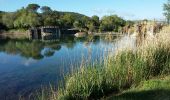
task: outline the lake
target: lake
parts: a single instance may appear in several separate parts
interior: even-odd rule
[[[120,36],[122,37],[116,36],[89,36],[82,38],[77,38],[73,36],[69,35],[70,36],[62,36],[59,40],[53,41],[28,40],[26,39],[9,39],[1,38],[0,41],[0,98],[2,100],[18,100],[19,95],[27,95],[43,87],[49,86],[51,84],[57,86],[60,81],[62,81],[64,75],[70,72],[74,69],[79,68],[82,63],[88,64],[95,62],[102,62],[103,58],[109,53],[113,53],[119,48],[130,47],[126,44],[133,44],[132,47],[133,47],[135,43],[135,39],[133,39],[127,36]]]

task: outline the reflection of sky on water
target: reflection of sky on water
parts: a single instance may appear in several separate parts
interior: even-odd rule
[[[29,66],[34,63],[37,63],[37,61],[31,58],[27,59],[24,59],[23,62],[24,66]]]

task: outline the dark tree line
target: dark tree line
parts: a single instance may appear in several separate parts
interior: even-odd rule
[[[20,9],[15,12],[0,12],[0,29],[25,29],[25,30],[32,27],[45,26],[58,26],[61,28],[66,28],[64,29],[71,28],[76,28],[80,30],[81,31],[89,31],[93,32],[102,31],[118,31],[121,27],[125,26],[126,22],[126,21],[116,15],[106,16],[100,19],[99,18],[98,16],[94,16],[90,17],[80,14],[72,12],[61,12],[54,10],[47,6],[43,6],[41,7],[37,4],[29,4],[28,6],[24,8],[24,7]],[[37,12],[40,10],[42,12]]]

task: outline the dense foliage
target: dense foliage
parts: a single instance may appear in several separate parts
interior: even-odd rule
[[[4,12],[0,11],[0,30],[4,28],[2,22],[2,13]]]
[[[27,29],[31,27],[46,26],[58,26],[63,29],[74,28],[76,28],[80,30],[81,31],[89,31],[93,32],[102,31],[118,31],[119,28],[124,26],[126,22],[121,18],[116,15],[106,16],[104,16],[100,21],[99,17],[95,15],[95,16],[90,17],[80,14],[72,12],[61,12],[54,10],[47,6],[43,6],[41,7],[37,4],[29,4],[28,6],[24,8],[24,7],[14,12],[0,12],[0,29]]]
[[[167,0],[169,1],[165,4],[164,4],[163,8],[164,12],[164,16],[166,17],[168,25],[170,22],[170,0]]]
[[[108,31],[106,30],[111,31],[118,31],[119,28],[124,26],[125,25],[125,21],[116,15],[112,15],[114,16],[104,16],[101,21],[100,28],[101,31]]]

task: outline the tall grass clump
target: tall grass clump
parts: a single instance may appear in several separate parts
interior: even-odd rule
[[[99,66],[95,65],[97,66],[91,66],[87,68],[82,68],[77,72],[71,75],[66,78],[66,82],[64,91],[60,92],[62,91],[57,92],[59,93],[59,98],[57,99],[68,100],[75,100],[89,99],[100,98],[105,95],[112,92],[117,92],[117,86],[113,86],[113,84],[109,84],[107,81],[107,77],[105,73],[106,73],[104,69]]]
[[[163,31],[159,33],[153,38],[148,37],[147,39],[143,40],[143,42],[141,46],[137,47],[137,49],[130,49],[130,48],[117,51],[114,55],[108,55],[105,59],[103,64],[99,65],[95,65],[88,67],[86,66],[79,69],[81,70],[75,72],[68,76],[67,77],[65,81],[65,87],[57,92],[57,99],[62,100],[75,100],[98,99],[102,97],[104,97],[111,93],[114,94],[118,93],[133,86],[137,86],[142,81],[151,79],[156,77],[169,75],[170,73],[170,30],[169,32],[170,27],[166,27]]]

